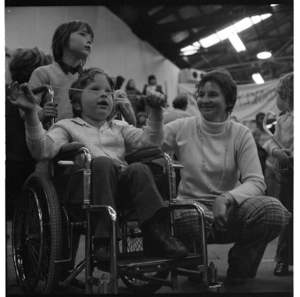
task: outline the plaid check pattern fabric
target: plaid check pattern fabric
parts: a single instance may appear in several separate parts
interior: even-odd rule
[[[268,243],[280,235],[287,225],[292,216],[277,199],[271,197],[261,196],[249,198],[239,205],[229,207],[226,214],[227,218],[226,232],[222,232],[216,229],[213,223],[214,222],[213,215],[211,211],[213,202],[204,202],[196,201],[205,211],[204,214],[206,222],[206,230],[211,232],[209,242],[218,244],[233,243],[234,241],[234,246],[230,250],[228,259],[229,267],[234,267],[237,272],[246,277],[251,278],[255,277],[258,268]],[[174,214],[175,223],[174,230],[174,235],[189,247],[193,246],[188,241],[194,240],[199,246],[199,240],[200,230],[198,214],[196,210],[176,210]],[[195,201],[187,199],[184,203],[195,203]]]

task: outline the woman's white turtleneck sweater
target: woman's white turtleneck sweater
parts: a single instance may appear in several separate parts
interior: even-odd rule
[[[222,123],[215,123],[207,121],[201,116],[179,119],[164,126],[164,143],[162,147],[163,151],[174,151],[183,167],[181,171],[181,180],[178,191],[178,199],[190,198],[200,200],[212,200],[222,193],[229,192],[239,204],[249,197],[262,196],[266,188],[258,155],[257,148],[250,130],[242,124],[231,121],[228,119]],[[222,181],[223,170],[225,167],[225,174]],[[238,181],[241,175],[242,184]],[[229,149],[225,149],[227,143]]]

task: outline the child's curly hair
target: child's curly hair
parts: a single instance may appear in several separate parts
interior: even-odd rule
[[[204,86],[206,82],[210,82],[215,83],[219,86],[225,98],[225,102],[227,106],[227,111],[229,114],[232,112],[236,102],[237,98],[237,86],[235,82],[229,72],[225,69],[220,68],[209,72],[203,75],[201,79],[197,85],[196,83],[196,89],[195,96],[197,99],[197,95],[199,91],[199,88]]]
[[[289,101],[289,105],[292,110],[294,109],[294,86],[293,88],[294,73],[292,72],[290,73],[284,74],[279,77],[278,89],[279,97],[280,95],[281,99],[286,100],[286,97]]]
[[[78,103],[81,107],[81,103],[82,91],[80,90],[83,90],[93,81],[96,74],[103,74],[107,79],[111,88],[112,92],[114,91],[115,81],[115,79],[108,74],[108,73],[101,69],[99,68],[93,67],[88,69],[84,70],[83,74],[75,81],[72,84],[69,91],[69,97],[72,105],[73,117],[81,117],[81,113],[80,111],[76,109],[75,104]],[[111,114],[107,119],[109,121],[114,113],[114,107]],[[114,95],[112,95],[113,99],[113,102],[115,102],[114,97]]]
[[[32,48],[18,48],[13,52],[11,60],[9,64],[9,68],[11,75],[12,81],[16,81],[20,84],[28,82],[33,71],[38,67],[50,64],[53,62],[53,58],[51,55],[47,55],[37,47]]]

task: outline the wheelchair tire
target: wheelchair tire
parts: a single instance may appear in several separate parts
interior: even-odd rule
[[[127,225],[127,253],[141,251],[143,250],[143,242],[142,233],[138,226],[138,222],[135,220],[131,220],[126,223]],[[152,283],[142,280],[136,279],[132,277],[124,275],[120,275],[121,279],[128,289],[135,293],[143,294],[150,293],[154,293],[160,289],[162,285]],[[147,276],[151,276],[162,279],[167,279],[170,271],[166,270],[164,271],[159,271],[155,273],[145,273]],[[123,248],[120,246],[120,251]]]
[[[27,180],[18,199],[12,227],[12,239],[13,261],[18,281],[23,291],[27,293],[33,293],[46,294],[54,292],[58,283],[60,272],[61,264],[54,262],[61,259],[62,249],[62,232],[60,208],[58,199],[52,182],[43,175],[39,173],[33,173]]]

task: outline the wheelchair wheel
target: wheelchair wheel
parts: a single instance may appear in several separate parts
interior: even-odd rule
[[[60,209],[58,199],[54,188],[52,182],[48,180],[42,174],[34,173],[27,180],[19,197],[13,221],[12,238],[13,261],[18,281],[24,292],[29,293],[39,293],[46,294],[54,291],[58,283],[58,279],[60,275],[60,265],[54,262],[61,259],[62,242]]]
[[[124,252],[129,252],[127,253],[141,251],[143,250],[143,242],[142,233],[138,226],[138,222],[135,220],[131,220],[126,223],[127,227],[125,228],[127,235],[127,243],[126,250],[124,250],[124,247],[120,246],[120,250]],[[136,279],[132,277],[124,275],[121,275],[121,279],[128,289],[135,293],[145,294],[146,293],[154,293],[160,289],[162,285],[152,283],[142,280]],[[170,271],[166,270],[167,271],[161,271],[153,273],[145,273],[145,275],[154,277],[162,279],[167,279]]]

